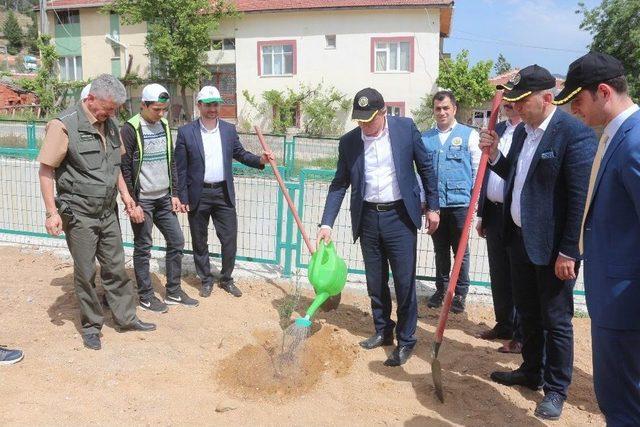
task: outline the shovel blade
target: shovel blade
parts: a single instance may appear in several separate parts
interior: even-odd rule
[[[432,377],[433,381],[436,395],[441,402],[444,403],[444,398],[442,380],[442,374],[440,362],[437,358],[433,358],[431,364]]]

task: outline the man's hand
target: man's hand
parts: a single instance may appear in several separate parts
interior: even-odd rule
[[[188,213],[190,211],[190,207],[189,204],[181,204],[181,207],[180,212],[183,213]]]
[[[172,207],[173,212],[182,212],[182,205],[178,197],[171,197]]]
[[[260,164],[263,165],[269,164],[270,160],[275,160],[275,157],[272,151],[264,151],[260,159]]]
[[[497,159],[499,152],[498,146],[500,139],[498,135],[494,130],[490,131],[486,129],[482,129],[480,133],[480,140],[479,147],[484,151],[486,147],[489,151],[489,157],[492,163]]]
[[[478,236],[482,238],[486,238],[486,232],[485,228],[483,228],[481,220],[479,220],[476,225],[476,229]]]
[[[135,200],[134,202],[133,198],[127,193],[129,192],[122,192],[121,195],[121,199],[123,203],[125,206],[125,211],[128,213],[134,210],[136,206]]]
[[[45,226],[48,234],[54,236],[59,236],[62,231],[62,221],[60,216],[57,211],[50,216],[51,217],[45,219]]]
[[[316,249],[321,241],[324,241],[326,245],[327,244],[331,242],[331,231],[333,231],[329,228],[320,228],[317,234]]]
[[[133,223],[143,223],[145,220],[145,215],[143,210],[140,206],[136,206],[132,209],[127,211],[127,213]]]
[[[555,273],[557,277],[561,280],[571,280],[576,279],[575,264],[575,260],[571,259],[559,254],[556,261],[555,266]]]
[[[426,223],[427,229],[427,234],[431,235],[436,232],[437,229],[439,225],[440,219],[439,215],[437,212],[433,211],[427,211],[426,215],[427,225]]]

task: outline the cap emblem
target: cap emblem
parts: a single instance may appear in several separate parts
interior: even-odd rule
[[[358,99],[358,105],[362,108],[364,108],[368,106],[369,105],[369,101],[367,97],[365,96],[363,96]]]

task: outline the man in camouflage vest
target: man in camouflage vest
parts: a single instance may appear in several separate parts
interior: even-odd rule
[[[136,315],[136,304],[134,287],[125,270],[121,231],[118,223],[116,198],[118,190],[129,214],[133,213],[134,203],[121,176],[120,165],[123,150],[116,121],[112,118],[126,99],[125,87],[111,75],[104,74],[93,80],[88,97],[64,112],[47,124],[46,134],[38,159],[40,163],[39,177],[46,213],[45,225],[48,233],[55,236],[64,231],[68,247],[74,261],[74,287],[80,308],[83,343],[88,348],[97,350],[101,348],[100,331],[104,322],[103,309],[95,289],[96,257],[101,265],[100,276],[108,305],[112,312],[114,321],[120,331],[134,330],[141,331],[155,330],[155,324],[142,322]],[[54,180],[56,184],[56,197],[54,197]]]

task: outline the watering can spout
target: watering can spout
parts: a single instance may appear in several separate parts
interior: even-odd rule
[[[330,296],[328,293],[324,292],[317,295],[310,306],[307,311],[306,318],[310,318],[314,315],[317,310]]]

